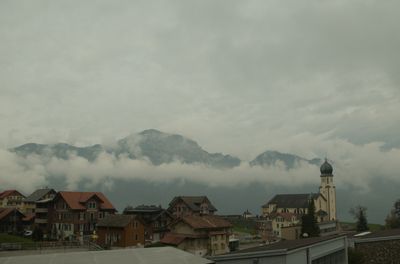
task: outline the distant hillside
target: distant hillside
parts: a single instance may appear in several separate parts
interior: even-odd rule
[[[169,134],[158,131],[159,130],[149,129],[138,134],[134,134],[118,141],[118,147],[114,150],[116,155],[127,154],[131,158],[135,158],[139,159],[148,158],[154,165],[158,165],[175,161],[180,161],[181,163],[192,164],[196,163],[208,165],[212,167],[223,168],[231,168],[240,165],[241,161],[237,158],[229,155],[224,155],[220,153],[210,153],[202,149],[195,141],[176,134]]]
[[[210,153],[204,150],[194,141],[180,135],[163,133],[157,130],[146,130],[140,133],[131,135],[118,141],[115,147],[105,147],[99,144],[86,147],[77,147],[63,143],[48,145],[43,144],[29,143],[9,150],[21,156],[26,157],[29,155],[35,154],[47,159],[54,157],[62,159],[68,159],[71,154],[87,159],[92,162],[97,158],[100,153],[104,151],[115,154],[118,158],[123,155],[131,159],[144,159],[148,160],[154,165],[159,165],[176,161],[187,164],[203,164],[207,166],[218,168],[231,168],[240,165],[241,161],[237,158],[229,155],[224,155],[220,153]]]
[[[265,151],[265,152],[257,156],[254,160],[250,161],[250,165],[253,166],[263,166],[263,167],[276,165],[278,161],[279,162],[282,162],[285,166],[286,169],[291,169],[295,168],[298,163],[302,162],[306,162],[310,164],[318,166],[322,164],[322,160],[318,158],[316,158],[309,160],[293,154],[283,153],[276,151]]]
[[[78,147],[64,143],[51,144],[51,145],[31,143],[25,144],[10,150],[24,157],[34,154],[38,155],[45,159],[49,159],[53,157],[61,159],[68,159],[70,155],[76,155],[92,162],[103,152],[113,154],[117,157],[125,156],[131,159],[148,160],[154,165],[169,164],[167,163],[178,162],[185,164],[200,164],[215,168],[232,168],[240,165],[242,161],[238,158],[230,155],[225,155],[221,153],[210,153],[206,151],[193,140],[177,134],[169,134],[153,129],[149,129],[136,134],[132,134],[122,139],[118,140],[113,147],[108,147],[97,144],[92,146],[82,147]],[[318,166],[322,163],[321,159],[316,158],[311,160],[306,159],[296,155],[274,151],[266,151],[248,163],[252,166],[263,166],[261,167],[274,166],[279,162],[283,163],[286,169],[293,169],[301,162],[306,162],[310,164]]]
[[[72,154],[82,157],[90,161],[94,161],[101,152],[104,151],[103,147],[99,144],[91,146],[85,147],[77,147],[64,143],[60,143],[49,145],[32,143],[28,143],[15,148],[11,149],[11,151],[16,153],[21,156],[26,157],[29,155],[36,154],[41,156],[45,158],[49,158],[54,157],[61,159],[69,159],[69,156]]]

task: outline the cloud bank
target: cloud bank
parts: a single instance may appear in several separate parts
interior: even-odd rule
[[[138,180],[156,183],[170,183],[176,181],[185,181],[202,184],[212,187],[225,187],[234,188],[255,183],[267,186],[275,185],[290,186],[319,185],[319,168],[304,162],[298,163],[295,169],[286,170],[284,164],[277,164],[268,167],[250,166],[244,161],[240,166],[232,169],[215,169],[198,164],[194,165],[183,164],[176,162],[155,166],[145,160],[133,160],[123,156],[118,158],[110,154],[103,152],[93,163],[72,153],[67,160],[54,158],[48,159],[43,159],[39,156],[33,155],[23,158],[5,150],[0,150],[0,185],[4,188],[17,188],[27,192],[32,191],[38,187],[48,185],[50,179],[65,180],[66,189],[75,190],[91,188],[102,185],[112,189],[114,180],[134,181]],[[374,143],[362,145],[356,145],[344,140],[321,140],[310,135],[301,135],[302,141],[313,140],[304,144],[314,144],[319,147],[318,152],[329,149],[329,159],[334,165],[335,182],[338,188],[345,188],[350,185],[361,192],[368,192],[371,182],[378,177],[382,179],[400,182],[398,175],[398,158],[400,154],[400,149],[381,150],[383,143]],[[299,141],[298,137],[287,141],[288,145],[291,140]]]

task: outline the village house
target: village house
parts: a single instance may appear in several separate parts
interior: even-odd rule
[[[129,206],[124,209],[123,214],[129,215],[133,215],[137,216],[142,219],[144,224],[145,230],[145,238],[146,244],[153,243],[160,241],[169,230],[168,225],[175,219],[168,211],[164,209],[160,206],[150,205],[141,205],[133,208]]]
[[[49,203],[51,210],[49,210],[49,220],[51,228],[51,238],[55,239],[78,238],[76,237],[82,238],[83,236],[93,234],[93,231],[95,231],[97,222],[108,215],[116,213],[116,209],[106,197],[105,195],[100,192],[67,192],[61,191],[56,195],[51,203]]]
[[[54,189],[45,188],[43,189],[39,189],[35,191],[30,195],[26,197],[23,201],[23,208],[22,212],[27,215],[36,213],[36,203],[40,201],[54,198],[57,193]]]
[[[26,197],[18,191],[16,190],[6,190],[0,193],[0,207],[5,208],[15,208],[19,209],[23,211],[23,199]]]
[[[193,254],[202,256],[223,254],[229,252],[229,237],[231,233],[232,224],[221,217],[213,215],[188,215],[177,219],[174,223],[171,224],[171,232],[166,234],[165,237],[160,241],[164,244],[171,245],[183,250],[193,253]]]
[[[109,215],[99,221],[97,225],[97,233],[98,237],[97,242],[100,246],[108,248],[111,247],[123,247],[140,246],[144,246],[145,242],[145,228],[143,220],[139,217],[132,215],[124,215],[116,214],[114,215]]]
[[[189,215],[213,215],[217,210],[211,203],[206,196],[178,196],[173,198],[169,205],[168,211],[175,217],[181,217]]]
[[[18,233],[22,232],[24,227],[23,224],[23,219],[25,216],[18,209],[14,208],[0,208],[0,233]]]
[[[269,220],[263,217],[262,217],[255,219],[256,225],[256,229],[258,234],[261,238],[262,240],[266,242],[273,241],[274,236],[273,233],[272,225],[272,221]]]

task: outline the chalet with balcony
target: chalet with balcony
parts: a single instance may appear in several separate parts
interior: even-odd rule
[[[146,244],[149,244],[160,241],[169,230],[168,226],[175,218],[165,209],[161,208],[161,206],[149,205],[140,205],[136,207],[129,206],[124,209],[123,214],[130,215],[134,215],[139,217],[143,222],[145,229],[145,238]]]
[[[170,202],[168,210],[174,217],[180,217],[194,215],[213,215],[217,210],[206,196],[177,196]]]
[[[5,208],[16,208],[22,210],[23,208],[23,199],[25,199],[25,196],[18,191],[16,190],[6,190],[0,193],[0,207]]]
[[[114,214],[116,211],[115,207],[110,202],[105,195],[100,192],[65,192],[61,191],[56,195],[51,204],[52,209],[49,212],[49,220],[51,224],[51,236],[53,239],[82,238],[83,236],[93,234],[96,228],[97,222],[110,214]]]
[[[45,188],[43,189],[39,189],[35,191],[30,195],[23,200],[23,208],[22,212],[27,215],[36,213],[36,206],[37,202],[54,198],[57,193],[54,189]]]

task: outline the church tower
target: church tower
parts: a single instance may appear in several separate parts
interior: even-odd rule
[[[333,170],[332,166],[328,162],[326,158],[325,161],[321,166],[320,168],[321,176],[321,183],[319,191],[325,198],[327,202],[327,206],[326,207],[328,215],[330,221],[335,220],[337,219],[336,212],[336,191],[335,186],[333,182],[333,173],[332,175]]]

